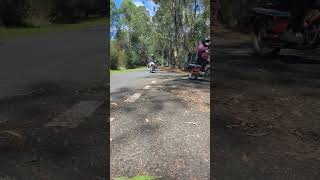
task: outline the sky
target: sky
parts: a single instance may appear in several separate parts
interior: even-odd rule
[[[135,4],[137,6],[143,6],[149,11],[149,15],[152,16],[154,16],[159,7],[159,5],[157,5],[151,0],[132,0]],[[116,0],[114,1],[117,9],[120,7],[123,0]],[[115,35],[115,30],[114,32],[111,28],[110,34],[112,39],[113,39]]]
[[[137,6],[144,6],[149,12],[150,16],[154,16],[156,12],[159,7],[159,5],[157,5],[151,0],[133,0],[133,1],[136,5]],[[119,8],[123,0],[115,0],[116,7]]]

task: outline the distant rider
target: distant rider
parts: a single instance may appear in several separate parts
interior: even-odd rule
[[[209,62],[208,61],[208,55],[209,51],[210,39],[208,38],[204,38],[200,44],[198,45],[197,50],[198,64],[202,65],[201,66],[201,70],[202,72],[204,71],[206,66]]]
[[[148,66],[147,64],[148,68],[150,68],[150,63],[152,62],[156,65],[155,59],[153,54],[151,54],[151,56],[148,60]]]

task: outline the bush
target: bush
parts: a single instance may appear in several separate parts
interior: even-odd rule
[[[53,7],[51,8],[49,17],[51,22],[57,22],[68,23],[76,21],[75,20],[74,18],[75,14],[75,3],[70,0],[54,0]]]
[[[110,48],[111,57],[110,62],[111,60],[110,67],[113,70],[118,69],[122,67],[126,67],[127,65],[128,56],[127,55],[125,51],[125,49],[120,49],[119,45],[115,42],[111,42],[111,50]]]
[[[106,14],[107,3],[104,2],[106,1],[98,0],[54,0],[53,6],[50,11],[50,18],[51,22],[67,23],[71,23],[75,22],[80,19],[84,18],[88,18],[89,15],[102,15]]]
[[[119,49],[118,52],[118,61],[119,67],[126,67],[126,64],[128,57],[124,49]]]
[[[26,1],[28,0],[2,0],[0,4],[0,21],[3,25],[8,26],[17,26],[26,25],[26,23],[25,21],[28,16],[31,9],[30,4]]]
[[[110,61],[110,67],[112,70],[119,69],[119,64],[117,56],[117,51],[113,48],[112,47],[110,52],[111,54],[110,59],[111,63]]]
[[[130,56],[127,61],[127,66],[125,67],[130,68],[134,68],[142,65],[141,60],[140,62],[140,57],[135,51],[131,51]]]

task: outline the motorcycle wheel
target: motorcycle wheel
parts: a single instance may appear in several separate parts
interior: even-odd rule
[[[190,72],[189,73],[189,79],[192,80],[197,80],[195,79],[199,78]]]
[[[264,34],[266,33],[264,28],[261,26],[257,25],[257,29],[256,27],[255,29],[252,36],[253,36],[253,49],[255,54],[259,56],[274,56],[278,55],[281,49],[279,48],[277,48],[267,47],[263,39]]]

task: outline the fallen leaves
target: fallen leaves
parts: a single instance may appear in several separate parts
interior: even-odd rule
[[[20,145],[24,143],[25,139],[22,133],[21,133],[16,130],[2,130],[4,131],[0,131],[0,145],[3,146],[13,146]]]
[[[111,103],[111,107],[118,107],[118,104],[116,103]]]
[[[210,100],[209,96],[210,94],[197,89],[188,89],[186,90],[174,89],[170,91],[176,96],[181,99],[188,104],[192,106],[194,106],[201,112],[210,112]],[[188,112],[187,110],[186,113]]]
[[[183,122],[186,124],[199,125],[197,123],[193,122]]]
[[[22,136],[22,135],[12,130],[7,130],[3,131],[0,131],[0,133],[5,133],[11,135],[20,139],[24,138]]]
[[[260,133],[245,133],[249,136],[258,137],[264,136],[270,134],[267,132],[262,132]]]

